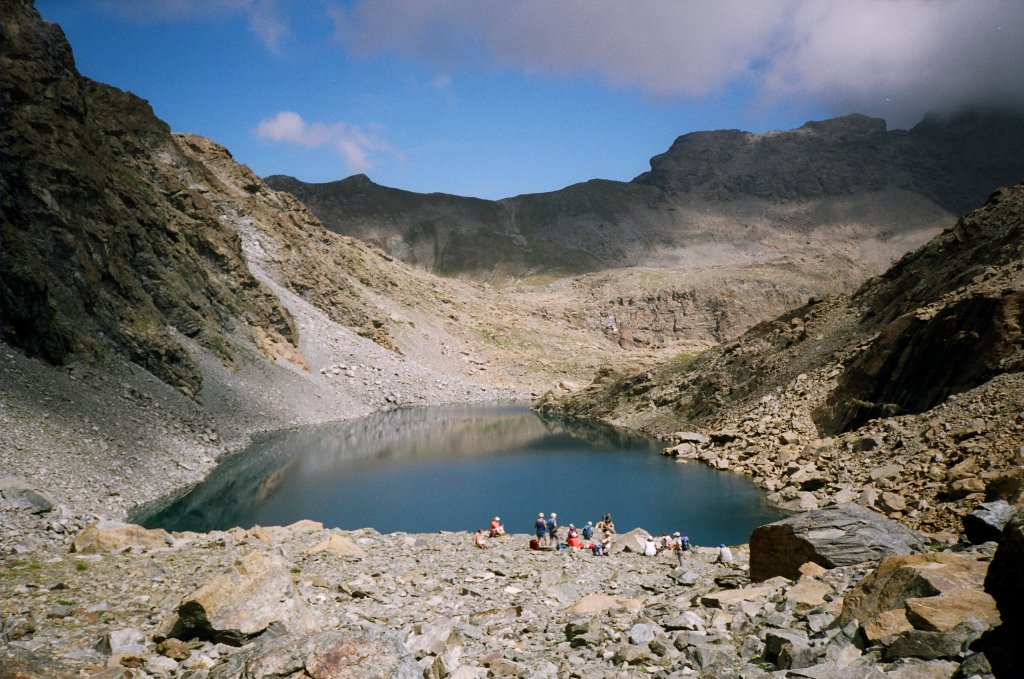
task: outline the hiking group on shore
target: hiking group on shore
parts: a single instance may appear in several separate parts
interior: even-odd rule
[[[529,543],[529,549],[534,550],[552,549],[559,551],[572,549],[579,550],[588,550],[597,556],[606,556],[610,554],[615,526],[610,513],[606,513],[596,526],[589,520],[580,530],[572,523],[568,524],[565,542],[560,542],[558,516],[554,511],[547,516],[541,511],[534,523],[534,536]],[[682,564],[682,553],[691,549],[690,538],[677,531],[671,535],[663,533],[657,538],[648,535],[642,551],[645,556],[655,556],[665,551],[676,552]],[[486,548],[488,538],[501,537],[505,535],[505,529],[499,517],[495,516],[492,520],[489,531],[485,533],[484,529],[477,529],[475,536],[475,545],[479,548]],[[723,552],[721,556],[731,561],[731,555],[723,544]]]

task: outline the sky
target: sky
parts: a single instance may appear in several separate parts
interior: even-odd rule
[[[807,122],[855,112],[886,118],[890,129],[909,129],[928,112],[943,114],[974,108],[1024,109],[1024,0],[36,0],[42,16],[63,26],[83,75],[138,94],[177,132],[199,133],[221,143],[259,175],[288,174],[309,182],[329,182],[362,172],[379,184],[420,192],[443,192],[491,199],[552,190],[593,178],[628,180],[649,169],[649,158],[667,150],[677,136],[693,131],[736,128],[754,132],[791,129]]]

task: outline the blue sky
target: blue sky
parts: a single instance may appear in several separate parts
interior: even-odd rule
[[[1024,108],[1024,3],[1014,0],[868,0],[857,2],[701,0],[694,1],[528,0],[501,2],[467,0],[37,0],[41,14],[65,28],[82,74],[143,96],[174,131],[199,133],[220,143],[260,175],[287,174],[312,182],[333,181],[362,171],[381,184],[421,192],[437,191],[490,198],[552,190],[592,178],[627,180],[648,169],[648,158],[666,150],[678,135],[697,130],[737,128],[758,132],[796,127],[807,121],[855,111],[887,118],[891,127],[911,127],[926,111],[947,111],[979,105]]]

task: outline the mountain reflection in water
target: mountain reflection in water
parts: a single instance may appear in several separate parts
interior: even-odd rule
[[[348,529],[371,527],[381,531],[473,530],[485,526],[493,515],[501,515],[510,532],[529,532],[537,512],[558,511],[563,524],[596,520],[611,510],[620,530],[640,525],[652,531],[687,530],[696,542],[745,542],[752,528],[779,517],[747,479],[694,464],[680,464],[658,455],[658,442],[592,423],[543,419],[525,408],[509,406],[449,406],[390,411],[357,420],[276,432],[264,437],[247,450],[227,458],[204,483],[158,513],[134,518],[149,527],[202,531],[259,525],[283,525],[305,518]]]

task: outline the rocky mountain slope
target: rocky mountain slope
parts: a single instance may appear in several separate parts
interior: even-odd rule
[[[361,175],[325,184],[309,184],[287,176],[268,177],[271,187],[291,192],[308,205],[329,229],[379,245],[395,257],[443,275],[499,280],[539,275],[570,275],[609,268],[666,263],[712,266],[776,259],[783,252],[822,257],[846,254],[857,260],[879,265],[924,241],[913,241],[915,231],[932,230],[979,203],[994,187],[1018,181],[1024,174],[1020,159],[1024,146],[1024,118],[1015,114],[976,113],[949,119],[929,117],[909,131],[887,131],[883,120],[857,115],[810,123],[792,131],[755,134],[733,130],[693,133],[679,137],[668,151],[651,159],[651,170],[630,182],[594,180],[557,191],[492,201],[440,194],[423,195],[380,186]],[[861,252],[843,251],[853,243]]]
[[[959,532],[961,517],[985,499],[1020,502],[1024,451],[1024,306],[1024,183],[995,192],[985,205],[850,295],[816,299],[686,363],[677,363],[634,374],[602,373],[587,390],[544,404],[544,410],[595,418],[674,439],[672,453],[751,474],[784,505],[805,509],[830,503],[856,501],[926,529]]]

